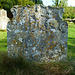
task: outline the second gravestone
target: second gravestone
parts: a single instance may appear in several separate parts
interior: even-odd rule
[[[49,6],[45,7],[41,5],[35,5],[33,6],[15,6],[11,9],[12,15],[13,13],[13,17],[12,21],[9,22],[7,28],[7,36],[8,52],[9,56],[13,56],[14,57],[20,55],[18,56],[22,56],[26,58],[24,59],[32,60],[38,62],[46,62],[55,61],[66,60],[67,56],[67,41],[68,35],[67,37],[68,31],[68,24],[64,21],[62,20],[63,8],[51,7]]]

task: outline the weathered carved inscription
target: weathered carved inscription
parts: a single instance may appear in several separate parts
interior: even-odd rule
[[[11,10],[12,14],[13,12],[13,17],[12,21],[11,21],[8,23],[7,32],[8,30],[7,35],[8,51],[9,56],[16,56],[20,55],[25,57],[25,58],[29,60],[33,60],[39,62],[47,62],[54,61],[65,60],[67,57],[67,40],[68,28],[68,24],[64,21],[62,20],[63,8],[49,7],[51,6],[45,7],[41,5],[35,5],[33,6],[14,6]]]

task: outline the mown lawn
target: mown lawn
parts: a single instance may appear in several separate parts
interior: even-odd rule
[[[68,30],[68,49],[67,53],[68,51],[67,57],[68,55],[68,60],[70,61],[66,62],[60,62],[62,63],[58,62],[60,63],[55,62],[57,63],[42,64],[35,64],[37,63],[34,64],[33,62],[29,63],[29,62],[24,60],[21,58],[17,58],[13,59],[8,57],[7,54],[7,32],[0,31],[0,75],[75,75],[75,24],[71,23],[69,23]]]
[[[75,60],[75,24],[69,23],[67,24],[69,24],[68,29],[68,55],[71,60]]]
[[[7,51],[7,32],[5,31],[0,31],[0,51],[4,51],[2,52]]]

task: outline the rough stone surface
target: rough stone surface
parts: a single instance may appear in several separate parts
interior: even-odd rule
[[[68,31],[68,24],[64,21],[62,19],[62,15],[64,11],[63,8],[50,7],[50,6],[45,7],[41,5],[36,5],[32,6],[14,6],[11,10],[12,14],[13,12],[13,17],[12,21],[9,22],[7,26],[7,37],[8,51],[8,55],[10,56],[14,56],[14,57],[19,55],[24,57],[29,60],[33,60],[37,62],[46,62],[57,61],[66,60],[67,56],[67,39],[68,35],[67,37]]]
[[[7,11],[3,9],[0,9],[0,30],[6,30],[7,28],[7,24],[9,20],[9,18],[7,16]]]

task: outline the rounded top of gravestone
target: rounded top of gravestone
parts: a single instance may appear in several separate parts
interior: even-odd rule
[[[23,11],[25,10],[29,12],[33,12],[37,13],[38,12],[43,14],[43,15],[48,12],[48,14],[52,13],[60,15],[59,16],[61,20],[62,18],[62,14],[63,16],[64,9],[60,7],[54,7],[48,6],[44,6],[41,4],[36,4],[32,6],[28,5],[24,6],[18,5],[13,6],[11,9],[12,15],[13,13],[13,18],[15,18],[17,14],[18,16],[19,13],[23,13],[21,14],[22,16],[25,12]],[[51,12],[50,13],[50,11],[51,11]]]
[[[15,9],[22,7],[30,7],[39,6],[43,8],[50,9],[64,9],[61,7],[54,7],[47,5],[49,6],[45,6],[41,4],[36,4],[32,6],[28,5],[23,6],[21,5],[15,5],[10,9],[15,8],[17,8]]]

